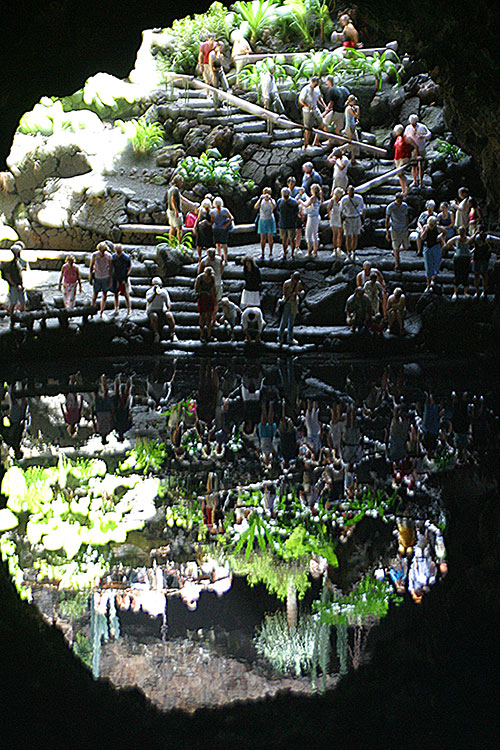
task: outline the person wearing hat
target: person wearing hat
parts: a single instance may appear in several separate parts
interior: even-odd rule
[[[158,343],[165,325],[169,326],[172,341],[178,341],[177,337],[175,333],[175,322],[174,317],[171,311],[171,304],[170,297],[167,290],[163,287],[163,283],[161,278],[157,276],[152,279],[153,286],[146,292],[147,311],[150,325],[154,333],[154,343]]]
[[[22,270],[20,260],[20,254],[25,246],[23,242],[17,241],[10,247],[13,257],[9,262],[2,264],[2,276],[8,284],[8,313],[11,319],[11,328],[13,325],[12,316],[17,306],[20,312],[25,312],[25,292],[22,279]]]
[[[293,337],[293,331],[295,319],[298,311],[298,303],[299,297],[303,297],[305,292],[303,288],[299,271],[295,271],[288,280],[284,282],[283,286],[282,303],[282,311],[281,320],[278,333],[278,343],[280,346],[286,341],[289,345],[299,343]]]

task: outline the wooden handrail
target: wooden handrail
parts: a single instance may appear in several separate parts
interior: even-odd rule
[[[410,166],[417,163],[419,159],[415,159],[406,164],[388,171],[356,187],[356,193],[365,193],[374,188],[383,184],[389,179],[405,171]]]
[[[185,85],[190,84],[195,88],[211,92],[219,98],[248,113],[259,117],[270,122],[277,127],[285,129],[298,129],[305,130],[304,126],[289,119],[227,92],[209,85],[193,76],[179,74],[172,72],[166,72],[165,76],[170,79],[175,84],[176,81]],[[331,140],[340,145],[353,145],[376,156],[382,157],[386,157],[386,150],[371,145],[360,141],[354,141],[332,133],[328,133],[322,130],[311,128],[312,132],[321,138]]]

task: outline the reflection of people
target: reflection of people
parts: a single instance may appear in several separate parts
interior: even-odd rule
[[[61,410],[67,426],[67,432],[71,437],[75,437],[77,434],[82,411],[83,401],[82,397],[77,394],[71,392],[66,394],[65,399],[65,403],[61,405]],[[69,382],[72,383],[72,378],[75,376],[71,376]]]
[[[117,376],[115,380],[112,410],[114,426],[118,435],[120,441],[124,440],[124,433],[128,431],[132,425],[132,421],[130,412],[131,400],[131,390],[132,382],[130,377],[125,384],[121,382],[120,376]]]
[[[112,400],[109,395],[107,385],[103,374],[100,379],[99,389],[95,397],[93,416],[93,420],[95,431],[101,438],[103,445],[107,442],[108,436],[113,429]]]
[[[299,271],[295,271],[290,278],[283,284],[281,320],[278,333],[278,344],[281,345],[285,342],[289,344],[295,344],[299,343],[293,338],[293,332],[295,320],[298,312],[298,298],[303,296],[304,292]]]

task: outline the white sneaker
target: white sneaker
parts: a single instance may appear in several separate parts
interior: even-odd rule
[[[174,342],[178,342],[179,339],[178,338],[176,334],[174,332],[171,337],[171,340]]]
[[[117,310],[113,310],[109,315],[110,318],[113,318],[117,316],[118,315],[118,311]]]
[[[487,296],[485,292],[483,291],[481,295],[481,299],[486,299]]]
[[[452,301],[456,301],[457,299],[457,293],[454,293],[451,298]]]

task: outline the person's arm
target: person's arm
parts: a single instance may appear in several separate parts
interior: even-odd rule
[[[261,195],[258,199],[256,203],[254,205],[254,210],[259,210],[263,199],[263,195]]]
[[[62,282],[64,273],[65,265],[63,265],[60,275],[58,283],[58,288],[60,292],[61,290]]]
[[[82,291],[81,276],[80,272],[78,268],[76,268],[77,278],[77,282],[79,289],[80,293]]]
[[[321,95],[318,99],[318,106],[322,108],[324,110],[326,109],[326,105],[322,96]]]
[[[202,274],[204,270],[205,266],[205,264],[204,260],[200,260],[199,265],[198,263],[197,274],[198,276]]]
[[[199,204],[188,199],[179,193],[179,205],[176,205],[176,217],[178,217],[180,210],[181,206],[184,205],[191,211],[197,211],[199,207]]]
[[[387,239],[389,239],[389,223],[390,219],[389,214],[389,206],[388,206],[385,213],[385,230]]]
[[[94,255],[92,255],[89,270],[89,282],[92,283],[93,279],[95,263],[95,260]]]
[[[459,238],[459,236],[458,235],[453,237],[443,245],[443,250],[449,250],[455,243]]]
[[[198,275],[195,281],[194,289],[196,293],[197,292],[199,291],[199,287],[200,283],[201,275]]]

